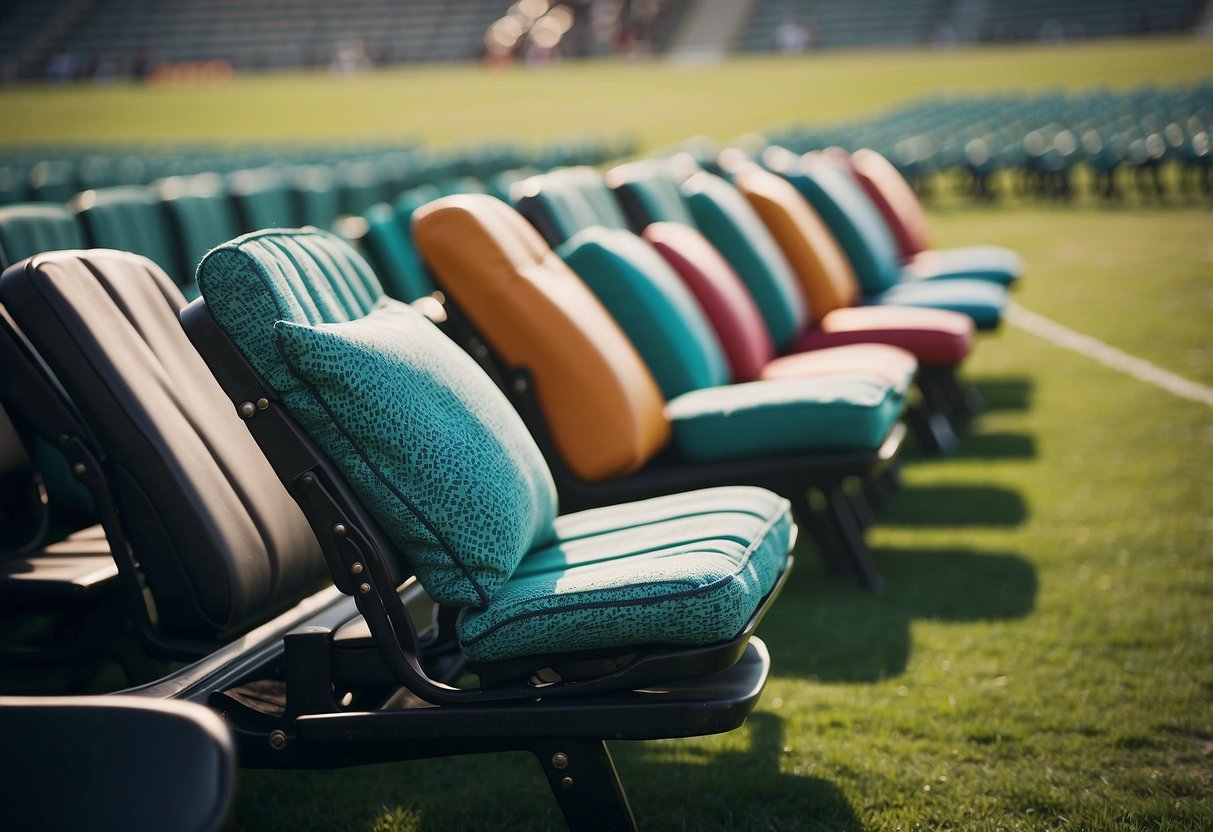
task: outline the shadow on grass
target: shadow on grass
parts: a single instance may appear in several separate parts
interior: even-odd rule
[[[905,488],[895,495],[889,505],[888,512],[880,518],[881,525],[911,527],[960,527],[975,526],[1012,527],[1024,523],[1028,517],[1028,507],[1021,494],[1013,490],[996,486],[966,485],[916,485]]]
[[[784,723],[776,714],[756,710],[748,717],[742,730],[750,740],[745,748],[720,752],[692,743],[615,743],[612,748],[640,826],[682,829],[777,829],[856,830],[861,828],[853,808],[834,781],[780,770],[786,742]],[[743,802],[736,799],[738,794],[744,794]]]
[[[984,410],[989,412],[1000,411],[1025,411],[1030,410],[1034,383],[1029,377],[994,377],[980,379],[975,382],[975,386],[982,400]]]
[[[979,552],[957,549],[937,551],[878,549],[872,552],[887,583],[879,593],[866,592],[841,578],[827,577],[821,569],[807,563],[812,558],[799,558],[798,567],[780,599],[765,618],[759,633],[771,648],[774,674],[835,682],[870,682],[898,675],[905,671],[911,650],[910,625],[916,619],[959,622],[1014,619],[1028,614],[1034,607],[1037,591],[1036,568],[1016,554]]]
[[[985,432],[983,433],[971,433],[962,436],[957,451],[949,458],[954,459],[1034,459],[1038,454],[1035,437],[1031,435],[1005,432]]]

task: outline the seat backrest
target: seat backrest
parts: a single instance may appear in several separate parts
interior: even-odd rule
[[[685,203],[677,181],[670,172],[670,163],[664,158],[631,162],[615,166],[605,174],[605,181],[621,204],[633,230],[639,233],[652,222],[678,222],[695,227],[695,221]]]
[[[798,158],[793,157],[790,164],[780,165],[776,171],[790,182],[821,218],[848,258],[864,295],[875,295],[897,284],[900,280],[901,266],[895,242],[878,211],[851,175],[835,161],[820,152],[812,152]]]
[[[640,237],[629,231],[596,226],[581,231],[556,250],[561,257],[590,288],[620,325],[653,374],[663,395],[669,400],[689,391],[727,384],[729,380],[728,369],[722,349],[707,319],[688,288],[660,255]]]
[[[227,184],[236,212],[240,227],[246,232],[270,228],[290,228],[302,225],[282,170],[274,167],[261,167],[235,171],[228,175]]]
[[[560,168],[519,181],[511,189],[512,202],[517,209],[539,232],[545,241],[553,247],[563,244],[580,230],[597,226],[627,230],[628,223],[616,201],[598,173],[590,168]]]
[[[312,226],[319,228],[330,228],[340,213],[340,199],[331,168],[326,165],[306,165],[297,167],[289,175],[291,193],[295,206],[295,213],[301,225]]]
[[[910,185],[893,164],[877,151],[864,148],[850,154],[852,173],[881,214],[894,237],[902,258],[907,259],[930,248],[928,222],[921,203]]]
[[[192,275],[179,275],[175,273],[178,260],[167,218],[153,189],[142,185],[129,185],[85,191],[75,196],[70,206],[82,223],[89,246],[127,251],[147,257],[177,280],[192,281]]]
[[[239,232],[237,219],[223,178],[216,173],[205,173],[192,176],[171,177],[158,181],[157,190],[168,217],[178,247],[178,257],[175,274],[189,296],[196,296],[195,273],[202,256],[213,247],[236,236]]]
[[[73,215],[63,205],[51,203],[24,203],[0,207],[0,268],[32,255],[48,251],[77,248],[83,245],[81,231]]]
[[[174,635],[211,638],[233,633],[271,617],[323,583],[326,567],[311,529],[182,330],[177,315],[185,299],[163,272],[147,258],[124,252],[94,250],[41,254],[9,268],[0,279],[0,299],[80,411],[104,455],[103,466],[124,531],[143,570],[163,628]]]
[[[803,289],[781,249],[762,219],[736,187],[720,177],[700,171],[685,180],[681,187],[687,203],[703,234],[730,264],[753,298],[777,348],[782,350],[791,346],[807,325],[809,313]]]
[[[740,169],[734,173],[734,184],[755,210],[779,245],[797,278],[806,297],[811,315],[819,319],[835,309],[852,306],[859,295],[859,287],[850,263],[833,235],[813,209],[787,180],[754,164]]]
[[[402,225],[398,211],[384,202],[367,209],[363,216],[366,222],[366,231],[362,240],[366,255],[387,294],[401,301],[409,302],[434,292],[436,287],[420,258],[412,241],[408,225]]]
[[[670,441],[670,426],[664,415],[664,400],[651,374],[619,326],[595,296],[516,210],[488,195],[456,195],[435,200],[414,213],[413,238],[440,285],[507,366],[528,370],[554,444],[563,462],[577,476],[590,482],[626,475],[640,468]]]
[[[555,485],[534,441],[502,393],[471,358],[411,306],[384,296],[367,264],[345,242],[324,231],[276,229],[242,236],[210,251],[199,267],[200,287],[211,315],[311,439],[325,452],[395,547],[389,559],[403,558],[410,569],[392,568],[395,574],[415,573],[433,600],[458,607],[486,605],[529,550],[553,540],[556,509]]]
[[[681,223],[655,222],[646,227],[642,236],[670,266],[695,298],[715,333],[728,363],[731,382],[755,381],[775,355],[775,348],[757,305],[736,273],[725,259],[699,231]]]

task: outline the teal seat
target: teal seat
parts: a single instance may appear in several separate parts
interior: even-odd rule
[[[274,167],[262,167],[235,171],[227,176],[227,184],[236,212],[240,227],[244,232],[272,228],[295,227],[301,224],[294,202],[282,171]]]
[[[723,351],[707,320],[686,286],[653,247],[631,232],[594,226],[579,232],[557,249],[557,253],[590,288],[619,324],[648,366],[664,396],[670,399],[692,390],[728,384],[729,372]]]
[[[406,226],[401,224],[396,210],[383,202],[364,212],[366,227],[362,242],[365,253],[389,296],[407,302],[433,293],[436,288],[412,241]]]
[[[342,241],[322,231],[257,232],[226,243],[209,253],[200,265],[199,280],[211,314],[303,428],[333,462],[433,600],[462,608],[456,627],[461,647],[472,662],[491,663],[573,652],[714,645],[738,637],[785,571],[794,528],[786,500],[756,487],[712,489],[557,517],[555,486],[540,451],[500,391],[467,355],[411,307],[385,296],[371,269]]]
[[[192,275],[177,275],[177,257],[168,220],[153,189],[142,184],[91,190],[79,193],[70,204],[83,227],[90,246],[132,252],[149,258],[178,281],[192,282]]]
[[[50,203],[23,203],[0,207],[0,267],[6,267],[19,260],[46,251],[82,248],[84,243],[80,228],[72,214],[62,205]]]
[[[821,153],[798,157],[782,154],[767,154],[767,160],[778,159],[777,172],[789,181],[820,216],[847,256],[859,282],[862,296],[874,303],[912,306],[950,310],[970,315],[979,330],[988,330],[999,326],[1006,301],[1006,289],[1002,282],[976,279],[976,275],[949,275],[925,265],[919,273],[901,263],[895,239],[874,205],[846,170]]]
[[[599,226],[626,230],[630,226],[620,207],[598,172],[590,168],[560,168],[519,181],[511,188],[511,195],[514,206],[540,233],[550,246],[557,247],[583,229]]]
[[[695,219],[686,204],[677,181],[670,173],[671,160],[665,159],[639,161],[616,166],[606,173],[605,181],[614,193],[627,216],[632,229],[639,233],[652,222],[676,222],[696,228]]]
[[[170,177],[157,182],[158,194],[167,214],[176,245],[177,257],[174,272],[187,298],[197,297],[195,272],[198,264],[205,253],[218,244],[239,234],[238,223],[223,177],[214,173],[204,173],[192,176]]]
[[[329,229],[341,213],[339,196],[331,169],[328,165],[307,165],[297,167],[290,173],[289,178],[291,191],[295,205],[295,213],[301,225]]]
[[[782,352],[791,349],[808,325],[808,311],[804,295],[777,243],[745,198],[725,180],[706,172],[700,172],[688,178],[680,187],[689,209],[704,235],[730,264],[751,294],[778,350]]]

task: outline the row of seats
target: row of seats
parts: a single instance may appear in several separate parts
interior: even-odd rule
[[[487,179],[504,170],[531,167],[541,169],[570,164],[599,164],[632,152],[630,140],[578,135],[528,148],[509,142],[485,142],[466,147],[427,148],[408,138],[395,141],[350,141],[337,144],[250,146],[229,149],[206,144],[174,144],[150,146],[40,146],[0,151],[0,204],[28,201],[65,202],[80,191],[124,185],[144,185],[167,177],[209,173],[229,174],[248,169],[275,167],[288,179],[295,175],[332,178],[335,190],[352,194],[355,202],[373,191],[377,202],[418,184],[469,176]],[[370,203],[358,204],[358,212]]]
[[[984,314],[995,316],[1019,266],[1002,252],[982,269],[925,275],[878,270],[877,279],[922,289],[921,307],[853,305],[861,297],[853,249],[921,219],[901,210],[908,187],[892,167],[832,155],[782,160],[773,152],[762,160],[721,159],[720,176],[658,162],[556,171],[519,180],[510,190],[518,209],[484,192],[418,200],[396,243],[412,247],[434,294],[392,299],[369,264],[343,240],[319,229],[254,231],[209,249],[196,269],[200,298],[188,305],[178,286],[149,258],[114,250],[44,252],[12,265],[0,279],[0,390],[18,425],[57,447],[89,492],[108,539],[127,620],[158,653],[196,661],[140,689],[145,696],[200,701],[224,715],[246,764],[292,768],[525,748],[537,757],[571,828],[635,827],[603,740],[684,736],[730,730],[755,706],[771,662],[754,629],[787,578],[798,520],[834,566],[876,584],[861,538],[869,509],[887,493],[903,435],[899,422],[916,379],[927,419],[957,424],[968,411],[954,374]],[[818,311],[814,296],[825,282],[849,302]],[[948,382],[923,383],[916,358],[943,369]],[[813,313],[827,343],[805,344]],[[24,551],[22,561],[36,573],[45,552]],[[559,226],[569,233],[554,252],[545,236]]]
[[[1175,165],[1183,191],[1198,189],[1206,196],[1213,192],[1213,158],[1209,132],[1213,127],[1213,86],[1206,83],[1167,89],[1147,88],[1124,92],[1097,91],[1075,94],[1004,95],[930,98],[903,105],[869,119],[830,126],[791,126],[771,133],[769,141],[802,153],[834,146],[875,149],[891,160],[908,180],[923,188],[937,172],[961,172],[972,195],[985,199],[995,195],[997,174],[1010,171],[1020,177],[1022,193],[1059,197],[1070,196],[1072,172],[1084,166],[1090,172],[1095,192],[1110,199],[1123,193],[1117,171],[1135,171],[1141,190],[1151,195],[1161,195],[1166,182],[1159,174],[1162,166]]]

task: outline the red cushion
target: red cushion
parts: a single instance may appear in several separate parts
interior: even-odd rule
[[[734,382],[752,381],[760,377],[764,367],[775,355],[774,345],[757,305],[741,280],[726,260],[698,230],[680,223],[656,222],[646,227],[642,235],[670,265],[689,289],[704,312],[722,345]]]
[[[893,164],[877,152],[867,149],[863,149],[849,155],[850,169],[861,186],[876,206],[896,240],[902,259],[907,258],[930,247],[927,219],[921,204],[913,190]]]
[[[839,309],[831,312],[799,338],[793,351],[808,351],[856,343],[880,343],[901,347],[914,355],[920,364],[932,366],[953,366],[961,362],[971,351],[974,338],[973,319],[960,313],[919,307],[873,306]]]
[[[767,365],[762,374],[761,379],[816,378],[843,375],[862,375],[875,377],[887,382],[903,396],[917,369],[918,363],[914,356],[906,350],[889,345],[868,343],[841,346],[789,355],[777,358]]]

